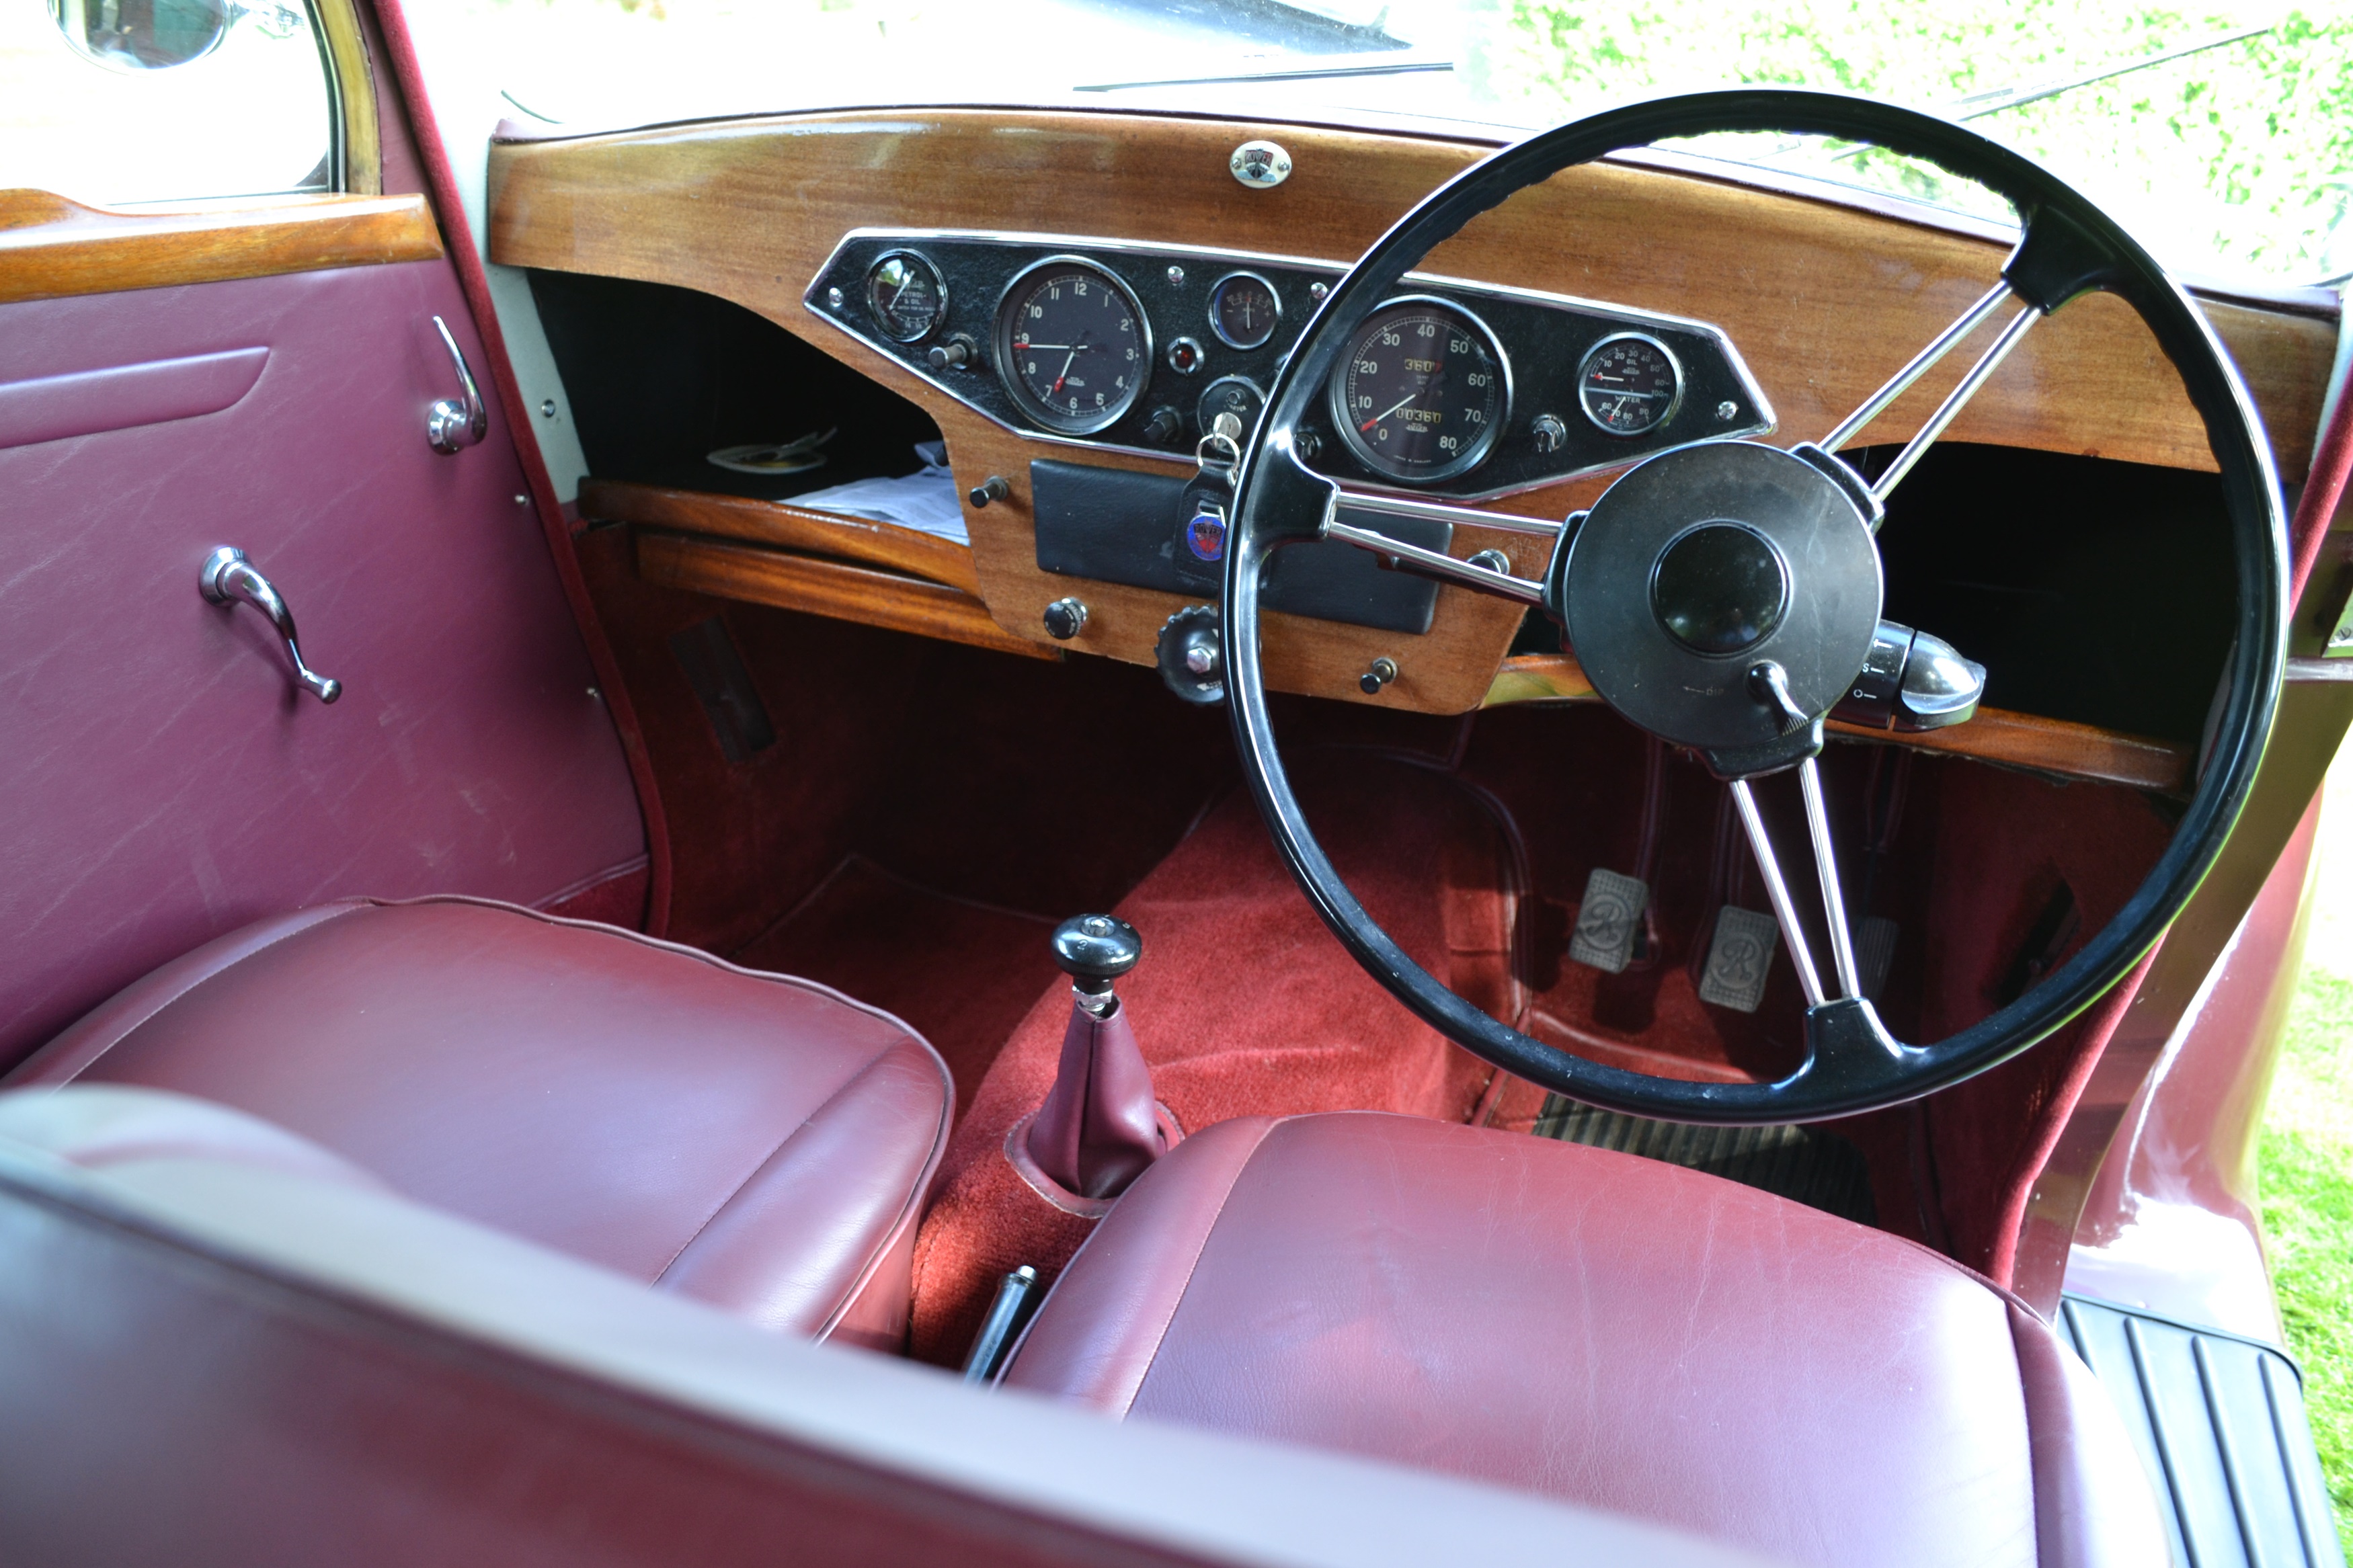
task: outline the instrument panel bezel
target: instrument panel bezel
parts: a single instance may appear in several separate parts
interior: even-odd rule
[[[1142,312],[1142,327],[1156,337],[1161,323],[1201,319],[1215,281],[1238,269],[1257,274],[1285,298],[1314,301],[1256,351],[1209,342],[1202,381],[1239,374],[1263,387],[1317,313],[1322,294],[1349,270],[1345,262],[1268,253],[1062,234],[881,226],[851,228],[837,243],[801,296],[805,310],[1007,431],[1033,442],[1187,464],[1198,434],[1194,408],[1177,406],[1178,434],[1163,445],[1149,440],[1144,427],[1163,401],[1148,386],[1124,416],[1092,435],[1071,435],[1040,427],[1009,397],[996,371],[996,305],[1015,276],[1050,258],[1088,262],[1122,281]],[[1362,465],[1335,433],[1327,433],[1314,467],[1353,487],[1470,502],[1541,489],[1698,441],[1767,435],[1778,426],[1772,405],[1726,332],[1709,322],[1550,293],[1413,271],[1401,279],[1398,292],[1433,296],[1482,321],[1504,352],[1515,391],[1510,422],[1478,466],[1438,480],[1402,482]],[[1520,426],[1559,404],[1577,404],[1576,374],[1593,342],[1631,330],[1673,344],[1689,388],[1684,413],[1637,438],[1606,437],[1579,412],[1567,423],[1573,437],[1555,452],[1541,452]],[[866,318],[860,285],[866,266],[892,248],[914,248],[937,269],[954,298],[989,304],[987,320],[943,320],[936,339],[957,333],[989,345],[989,363],[934,371],[923,353],[884,338]],[[1728,401],[1736,412],[1728,421],[1695,417]]]

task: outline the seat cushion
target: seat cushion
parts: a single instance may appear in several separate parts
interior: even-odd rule
[[[169,1089],[239,1108],[322,1145],[408,1196],[721,1307],[777,1330],[888,1344],[903,1338],[913,1225],[950,1126],[953,1092],[944,1067],[924,1041],[899,1020],[812,983],[744,971],[682,947],[481,900],[438,899],[402,903],[350,900],[258,922],[158,970],[100,1006],[8,1076],[6,1087],[103,1081]]]
[[[1613,1152],[1409,1118],[1345,1113],[1222,1122],[1190,1138],[1129,1190],[1061,1276],[1012,1359],[1003,1383],[1105,1410],[1367,1454],[1504,1483],[1664,1523],[1809,1564],[2143,1563],[2164,1561],[2162,1528],[2130,1442],[2093,1377],[2027,1309],[1958,1265],[1915,1245],[1724,1180]]]

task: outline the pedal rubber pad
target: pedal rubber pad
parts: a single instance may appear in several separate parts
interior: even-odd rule
[[[1643,880],[1596,867],[1589,875],[1567,954],[1575,962],[1614,974],[1623,972],[1630,962],[1651,892]]]
[[[1855,928],[1853,942],[1858,981],[1864,997],[1876,1002],[1884,986],[1893,963],[1899,929],[1895,921],[1876,916],[1863,918]]]
[[[1720,908],[1711,945],[1697,994],[1704,1002],[1746,1013],[1754,1013],[1760,1005],[1778,941],[1778,925],[1772,916],[1727,904]]]

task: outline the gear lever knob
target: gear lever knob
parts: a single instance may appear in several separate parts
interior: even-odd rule
[[[1125,921],[1105,914],[1083,914],[1062,921],[1052,932],[1051,948],[1057,964],[1072,978],[1074,988],[1083,997],[1103,1004],[1094,1011],[1107,1012],[1113,982],[1134,968],[1141,956],[1141,935]]]

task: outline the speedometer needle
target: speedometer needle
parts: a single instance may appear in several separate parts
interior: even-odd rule
[[[1418,389],[1389,409],[1360,425],[1360,432],[1368,432],[1383,422],[1416,401],[1424,389]]]

